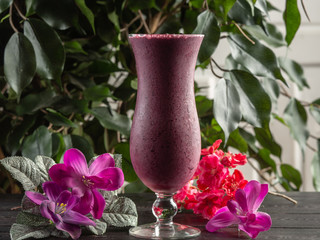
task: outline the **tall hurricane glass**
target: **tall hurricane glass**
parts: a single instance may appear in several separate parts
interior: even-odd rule
[[[132,228],[130,234],[137,237],[151,239],[158,239],[167,238],[178,239],[194,237],[200,235],[200,230],[194,227],[173,223],[173,218],[177,211],[177,206],[172,196],[190,180],[196,169],[199,161],[201,148],[200,128],[196,109],[194,91],[194,73],[198,52],[204,35],[182,34],[152,34],[141,35],[129,35],[129,41],[132,47],[136,62],[136,67],[138,78],[138,87],[137,98],[130,138],[130,153],[133,166],[137,174],[144,184],[156,193],[157,198],[153,205],[152,210],[157,220],[156,222]]]

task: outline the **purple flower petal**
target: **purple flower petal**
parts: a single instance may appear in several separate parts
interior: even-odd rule
[[[47,200],[47,197],[37,192],[26,191],[25,194],[28,198],[36,204],[39,205],[44,201]]]
[[[70,191],[66,190],[62,192],[61,192],[57,200],[56,201],[57,204],[62,205],[60,204],[65,204],[66,211],[73,208],[79,201],[80,200],[77,196],[73,195]]]
[[[248,211],[253,211],[253,209],[255,205],[255,203],[261,191],[261,185],[258,181],[252,180],[245,186],[244,191],[246,193],[247,203]]]
[[[56,202],[56,201],[61,193],[61,192],[65,190],[67,188],[62,187],[56,183],[51,181],[47,181],[49,182],[44,182],[42,185],[42,187],[49,200]]]
[[[77,174],[80,175],[85,175],[83,176],[89,175],[89,171],[85,157],[82,152],[77,149],[75,149],[74,148],[66,151],[63,158],[64,162],[65,165],[68,166],[72,167]]]
[[[255,214],[255,221],[251,223],[242,225],[239,226],[240,229],[244,231],[252,238],[256,238],[261,231],[265,231],[269,230],[272,224],[271,218],[267,213],[259,212]]]
[[[68,166],[64,164],[55,164],[50,168],[48,172],[51,179],[55,182],[62,186],[73,187],[79,187],[83,186],[82,182],[81,181],[81,177],[78,175],[76,175],[72,167]]]
[[[96,225],[95,222],[94,222],[87,217],[83,215],[78,212],[71,210],[70,209],[63,217],[63,221],[70,224],[83,225],[90,225],[94,226]]]
[[[243,211],[246,212],[248,211],[247,199],[245,191],[243,189],[239,189],[236,191],[235,198],[236,200],[240,206]]]
[[[238,202],[237,202],[233,200],[229,200],[227,204],[227,206],[230,212],[235,215],[238,215],[239,208],[240,210],[241,208]]]
[[[96,190],[92,190],[94,202],[91,212],[92,216],[96,219],[100,219],[102,216],[105,206],[106,205],[105,200],[101,194]]]
[[[100,172],[97,176],[101,178],[105,181],[105,184],[101,185],[100,184],[97,188],[109,191],[113,191],[118,189],[123,185],[124,181],[124,176],[122,170],[119,168],[116,167],[112,168],[108,168]]]
[[[106,153],[97,157],[90,166],[89,169],[89,175],[96,175],[104,169],[111,167],[114,167],[115,165],[114,159],[109,155],[111,154]]]
[[[81,234],[81,230],[80,226],[66,223],[62,222],[61,222],[57,224],[56,227],[58,229],[69,233],[72,238],[73,239],[77,239],[79,238]]]
[[[264,199],[268,193],[268,184],[261,184],[261,188],[260,193],[257,199],[256,200],[252,210],[254,211],[252,212],[256,212],[260,206]]]
[[[93,195],[91,190],[89,190],[84,193],[84,194],[80,199],[80,200],[76,206],[74,206],[72,210],[76,211],[84,215],[88,214],[91,211],[93,202]],[[75,189],[73,189],[73,192],[77,190]]]
[[[57,217],[60,215],[56,215],[55,212],[55,203],[51,201],[47,200],[44,200],[40,206],[40,211],[42,216],[50,220],[56,224],[61,220]]]
[[[228,209],[227,207],[222,207],[217,214],[207,223],[206,227],[207,231],[212,232],[214,232],[222,228],[230,226],[230,225],[239,223],[239,219],[232,214]]]

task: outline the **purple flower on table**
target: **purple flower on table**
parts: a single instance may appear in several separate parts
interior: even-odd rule
[[[110,191],[116,190],[122,186],[124,181],[124,176],[122,170],[119,168],[115,167],[115,163],[112,157],[108,154],[101,155],[96,158],[88,168],[88,166],[85,158],[81,151],[74,149],[68,149],[64,155],[64,164],[57,164],[52,166],[49,171],[49,175],[53,181],[62,186],[65,186],[71,188],[73,193],[81,198],[79,203],[75,210],[83,214],[91,213],[93,217],[97,219],[101,218],[106,204],[104,199],[100,192],[96,189],[100,189]]]
[[[233,224],[238,224],[239,229],[245,232],[252,238],[256,238],[258,234],[262,231],[266,231],[270,229],[272,223],[271,218],[267,213],[257,211],[268,192],[268,184],[261,184],[256,181],[250,181],[245,187],[244,189],[237,189],[235,196],[235,200],[231,200],[228,202],[226,207],[224,207],[217,211],[216,215],[207,223],[206,228],[209,232],[214,232],[222,228],[229,226]]]
[[[32,201],[38,205],[40,205],[40,211],[42,216],[48,219],[55,224],[56,228],[63,231],[68,232],[73,239],[79,238],[81,234],[81,230],[80,225],[90,225],[95,226],[96,224],[91,220],[87,217],[78,212],[72,209],[79,203],[79,198],[75,196],[69,191],[54,182],[46,182],[42,185],[45,195],[35,192],[26,191],[26,196]]]

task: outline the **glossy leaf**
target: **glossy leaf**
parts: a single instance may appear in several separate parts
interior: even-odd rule
[[[304,72],[302,66],[295,61],[284,57],[280,57],[279,60],[280,65],[283,70],[288,74],[290,80],[294,82],[299,88],[301,90],[305,87],[309,88],[309,86],[306,79],[304,75]]]
[[[272,168],[272,171],[276,173],[277,171],[276,163],[275,162],[270,156],[271,153],[270,152],[267,148],[264,148],[259,150],[258,154],[265,163],[266,164]]]
[[[320,139],[318,139],[317,143],[318,147],[318,151],[314,153],[314,155],[311,164],[311,170],[313,181],[313,185],[316,191],[320,192]]]
[[[121,69],[119,69],[117,65],[116,65],[110,61],[106,60],[96,60],[98,61],[94,61],[89,67],[89,71],[92,75],[97,76],[106,76],[114,72],[121,71]]]
[[[286,164],[281,164],[280,168],[282,173],[282,176],[287,180],[295,185],[295,190],[299,190],[299,189],[302,184],[302,180],[300,172],[291,166],[292,165]]]
[[[60,82],[61,75],[64,67],[65,57],[65,53],[60,39],[57,33],[48,25],[44,22],[40,20],[36,19],[30,19],[24,23],[24,33],[28,38],[31,42],[35,51],[37,66],[37,72],[40,77],[47,79],[54,79]]]
[[[0,3],[0,13],[4,12],[5,10],[9,8],[13,1],[14,0],[1,0]]]
[[[285,39],[288,45],[290,45],[296,33],[300,26],[301,20],[301,18],[297,2],[297,0],[286,0],[286,6],[285,10],[283,14],[283,18],[285,22],[286,28],[286,35]]]
[[[4,73],[7,81],[11,87],[17,94],[19,100],[22,90],[30,84],[34,76],[36,69],[36,62],[35,53],[32,45],[30,41],[23,34],[19,33],[14,33],[7,44],[5,48],[4,57]]]
[[[156,4],[156,1],[154,0],[147,0],[149,1],[141,0],[128,0],[127,2],[128,6],[132,11],[136,11],[141,10],[155,8],[155,9],[159,9]]]
[[[232,35],[229,40],[230,50],[231,48],[231,53],[234,59],[239,63],[243,65],[248,69],[255,75],[269,77],[281,80],[281,81],[286,82],[281,74],[277,59],[273,51],[262,44],[259,41],[255,40],[255,44],[253,44],[247,40],[244,36],[240,35]]]
[[[311,114],[319,125],[320,123],[320,99],[317,99],[317,100],[313,102],[310,106],[309,110]]]
[[[48,0],[40,0],[42,1],[37,1],[33,4],[35,4],[35,8],[37,15],[41,17],[47,24],[54,28],[61,30],[65,30],[72,26],[76,24],[78,20],[78,17],[74,0],[54,0],[56,1]]]
[[[44,126],[41,126],[35,130],[31,135],[25,138],[22,148],[22,156],[27,157],[31,159],[35,159],[37,155],[42,155],[50,157],[52,156],[52,139],[51,134],[48,129]]]
[[[259,128],[255,128],[254,130],[255,132],[256,138],[261,145],[263,147],[267,149],[274,155],[280,158],[281,158],[281,154],[282,150],[280,145],[276,142],[275,141],[269,129],[268,130]]]
[[[94,101],[102,101],[108,97],[111,96],[110,90],[109,88],[102,85],[97,85],[92,87],[84,89],[84,95],[87,100]]]
[[[247,131],[241,128],[239,128],[239,132],[242,137],[244,138],[248,145],[248,147],[249,147],[256,153],[258,153],[259,149],[257,148],[256,143],[257,142],[255,136],[250,133]]]
[[[0,163],[12,176],[15,179],[21,183],[25,191],[34,191],[37,186],[38,188],[38,186],[40,182],[40,172],[38,168],[34,162],[28,158],[24,157],[7,157],[9,158],[1,159]]]
[[[75,2],[77,6],[80,10],[82,13],[87,19],[90,24],[93,31],[95,33],[94,16],[94,15],[90,9],[90,8],[87,7],[85,0],[75,0]]]
[[[252,3],[252,1],[250,5],[249,1],[245,0],[238,0],[233,6],[230,10],[228,14],[229,18],[230,18],[238,23],[240,23],[248,25],[253,25],[255,24],[254,17],[254,7]]]
[[[276,104],[277,104],[280,93],[280,88],[278,82],[276,80],[269,78],[262,78],[262,79],[261,83],[264,89],[269,96],[273,103]]]
[[[122,167],[124,175],[126,181],[129,182],[137,181],[138,179],[138,177],[135,172],[132,165],[131,161],[129,143],[127,142],[123,142],[118,144],[115,146],[115,152],[121,154],[123,158],[122,165]]]
[[[198,58],[198,59],[200,63],[205,61],[206,60],[211,57],[211,56],[215,50],[219,42],[220,38],[220,29],[219,27],[216,19],[214,13],[209,10],[206,10],[198,15],[197,20],[197,27],[194,29],[193,34],[203,34],[205,35],[199,51]]]
[[[127,116],[118,114],[118,113],[105,107],[96,107],[91,110],[91,112],[99,121],[101,125],[105,128],[115,130],[127,136],[131,135],[130,134],[131,125],[131,121]]]
[[[256,9],[257,8],[267,16],[269,15],[268,10],[267,1],[265,0],[257,0],[255,4]]]
[[[52,109],[48,109],[47,107],[46,111],[49,113],[45,116],[45,120],[46,119],[55,126],[59,126],[70,127],[74,128],[78,126],[77,125],[71,121],[71,120],[64,116],[60,113]]]
[[[208,114],[208,112],[212,112],[213,106],[213,101],[208,99],[206,96],[203,96],[199,95],[195,97],[196,105],[197,112],[199,117],[201,118]]]
[[[286,43],[281,32],[282,31],[279,31],[275,25],[268,23],[265,26],[268,33],[268,36],[266,33],[261,27],[262,26],[254,25],[245,25],[241,27],[248,32],[256,39],[260,39],[269,45],[273,47],[281,47],[286,45]]]
[[[309,132],[306,125],[307,121],[307,116],[306,112],[304,108],[299,101],[294,98],[292,98],[286,108],[284,112],[284,119],[289,128],[291,133],[294,138],[299,144],[303,154],[306,146],[306,142],[309,136]]]
[[[240,134],[239,129],[237,129],[231,133],[228,139],[227,144],[229,146],[233,147],[237,149],[241,152],[244,153],[248,151],[248,144],[245,138]]]
[[[67,149],[72,148],[76,148],[80,150],[85,156],[85,157],[87,160],[88,161],[94,157],[95,156],[94,151],[91,144],[90,143],[85,137],[77,135],[71,134],[64,136],[65,148]]]
[[[23,98],[20,103],[17,107],[16,112],[17,110],[17,114],[21,116],[25,114],[31,114],[39,110],[40,109],[47,107],[54,103],[57,99],[56,98],[56,93],[51,89],[47,89],[45,90],[36,94],[30,94]]]
[[[214,93],[215,98],[214,103],[214,114],[215,118],[223,130],[225,134],[225,142],[227,140],[231,132],[232,132],[237,128],[242,116],[240,108],[240,98],[236,88],[230,80],[220,79],[215,88]]]
[[[215,1],[214,1],[216,12],[217,16],[220,12],[221,14],[221,16],[226,22],[228,14],[230,10],[236,2],[236,0],[217,0]]]
[[[240,106],[243,117],[251,124],[256,127],[263,128],[268,128],[269,123],[270,119],[271,107],[271,101],[269,97],[262,87],[258,79],[257,80],[254,76],[247,72],[239,70],[233,70],[230,74],[232,82],[234,83],[237,88],[240,98]]]
[[[81,53],[87,55],[87,52],[84,51],[81,44],[77,41],[73,40],[75,41],[64,42],[64,48],[66,53]]]

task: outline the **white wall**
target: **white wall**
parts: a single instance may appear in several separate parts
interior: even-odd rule
[[[310,88],[306,89],[301,92],[295,87],[291,87],[288,91],[298,99],[310,102],[320,97],[320,18],[319,9],[320,11],[320,1],[308,0],[304,0],[305,7],[312,22],[308,22],[301,6],[301,2],[298,0],[302,22],[297,34],[289,48],[280,48],[275,51],[278,56],[285,56],[298,62],[303,66],[305,75]],[[291,137],[289,130],[276,121],[272,121],[271,125],[271,130],[276,140],[282,147],[282,158],[285,163],[289,163],[301,171],[303,178],[303,184],[302,191],[314,191],[312,184],[310,165],[313,156],[313,152],[309,148],[306,152],[305,159],[303,160],[299,147],[295,141]],[[213,99],[213,90],[217,79],[213,76],[210,71],[197,70],[195,78],[200,86],[208,86],[207,95]],[[218,63],[223,66],[225,57],[229,54],[229,48],[225,39],[221,40],[217,49],[213,56]],[[270,12],[270,21],[276,24],[285,36],[285,29],[281,13],[277,12]],[[308,119],[308,126],[311,134],[319,138],[320,136],[320,127],[309,114]],[[247,179],[259,179],[258,175],[248,166],[243,171]],[[285,97],[280,97],[279,102],[278,111],[281,116],[288,102]],[[285,1],[271,0],[272,4],[282,10],[285,8]],[[308,142],[312,147],[316,148],[316,141],[310,137]]]

